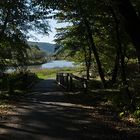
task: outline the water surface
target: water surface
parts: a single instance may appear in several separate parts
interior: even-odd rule
[[[50,68],[48,69],[55,68],[59,68],[70,67],[74,67],[74,65],[75,67],[74,62],[72,62],[64,60],[55,60],[50,62],[49,62],[41,65],[41,68]]]

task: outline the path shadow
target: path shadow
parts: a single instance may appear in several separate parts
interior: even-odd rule
[[[16,109],[17,114],[13,115],[7,115],[5,120],[0,123],[0,140],[20,140],[18,139],[26,140],[127,140],[131,139],[136,140],[140,138],[138,135],[131,135],[123,131],[116,130],[116,124],[113,124],[113,120],[113,116],[107,119],[112,122],[111,126],[108,124],[107,120],[103,117],[101,113],[97,111],[96,107],[87,106],[85,105],[76,103],[69,100],[65,93],[63,89],[57,85],[55,80],[43,80],[35,86],[31,93],[27,95],[25,99],[20,101]],[[117,121],[121,124],[123,123]]]
[[[53,140],[53,139],[78,140],[82,140],[103,139],[105,140],[110,139],[117,139],[115,138],[125,139],[127,135],[116,130],[112,127],[108,126],[108,124],[101,121],[102,120],[97,120],[89,114],[93,113],[92,110],[89,110],[75,107],[55,105],[49,104],[51,105],[44,105],[38,104],[34,103],[36,104],[25,105],[20,106],[18,112],[19,112],[23,115],[18,115],[12,116],[10,124],[2,123],[0,125],[1,131],[3,128],[6,132],[6,136],[2,135],[7,140],[10,138],[15,140],[20,138],[18,137],[21,136],[21,138],[29,140],[30,139],[36,140],[39,139],[46,139],[47,140],[47,137]],[[13,118],[21,118],[17,121],[13,123]]]

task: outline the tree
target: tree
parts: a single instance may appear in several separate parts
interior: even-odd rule
[[[139,62],[140,65],[140,20],[137,14],[136,13],[136,12],[130,1],[131,0],[117,0],[115,4],[116,4],[116,8],[117,8],[120,14],[123,18],[123,20],[125,27],[126,32],[127,32],[131,39],[135,47],[137,54]]]
[[[28,43],[27,45],[27,40],[29,36],[29,31],[33,30],[37,30],[39,32],[44,33],[48,33],[49,28],[47,20],[47,10],[45,10],[32,2],[28,0],[16,0],[18,1],[10,0],[6,0],[4,1],[0,1],[0,49],[1,49],[3,54],[4,54],[6,49],[4,48],[7,48],[11,50],[11,54],[10,52],[9,54],[15,63],[16,59],[19,65],[23,65],[23,60],[25,64],[26,63],[27,59],[27,48],[29,48]],[[6,62],[6,60],[2,58],[1,59]]]
[[[93,28],[94,24],[91,24],[91,21],[93,21],[95,17],[95,14],[92,14],[96,11],[92,10],[91,5],[95,3],[95,1],[93,1],[89,0],[88,2],[76,0],[77,1],[71,1],[67,0],[69,1],[65,1],[58,3],[56,1],[57,5],[57,6],[55,5],[58,12],[55,16],[56,17],[60,17],[58,18],[62,21],[69,22],[73,24],[82,24],[84,28],[83,27],[83,31],[85,28],[85,33],[86,39],[89,45],[90,45],[90,49],[92,49],[97,65],[99,74],[101,78],[102,82],[104,86],[105,87],[106,87],[106,83],[104,73],[104,71],[101,64],[98,52],[96,46],[94,42],[93,36],[94,36]]]
[[[91,54],[91,50],[90,46],[87,41],[86,38],[83,28],[82,24],[78,24],[80,25],[74,25],[68,26],[64,28],[57,29],[57,36],[56,34],[57,39],[55,41],[63,46],[63,50],[67,50],[64,52],[66,53],[66,51],[69,50],[67,56],[66,54],[65,59],[72,59],[72,60],[77,62],[84,63],[84,64],[86,68],[86,77],[89,81],[90,77],[91,60],[92,58]],[[64,54],[64,53],[61,49],[61,54]],[[57,55],[59,55],[58,53]]]

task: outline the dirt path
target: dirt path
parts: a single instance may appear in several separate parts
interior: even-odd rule
[[[116,116],[110,115],[106,109],[102,115],[104,107],[93,107],[87,106],[80,104],[72,103],[65,95],[61,88],[56,85],[55,81],[50,79],[51,80],[45,80],[38,83],[35,87],[31,94],[27,95],[25,99],[20,101],[12,114],[8,114],[5,120],[0,121],[0,140],[129,140],[127,139],[139,140],[140,138],[134,127],[127,124],[118,120],[117,120]],[[135,134],[133,135],[129,133],[129,128],[132,127]],[[119,129],[124,128],[123,130]]]

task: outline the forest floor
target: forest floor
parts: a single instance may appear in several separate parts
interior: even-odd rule
[[[90,99],[87,100],[83,99],[83,93],[71,92],[65,92],[61,87],[57,86],[55,79],[50,79],[46,80],[42,80],[35,85],[31,92],[20,98],[8,105],[4,105],[0,107],[1,111],[0,114],[1,118],[0,123],[0,140],[20,140],[18,139],[27,140],[133,140],[140,140],[140,128],[133,123],[129,121],[122,120],[118,117],[117,113],[113,110],[110,103],[103,100],[98,100],[99,96],[95,97],[96,100]],[[89,103],[92,102],[92,104]]]

